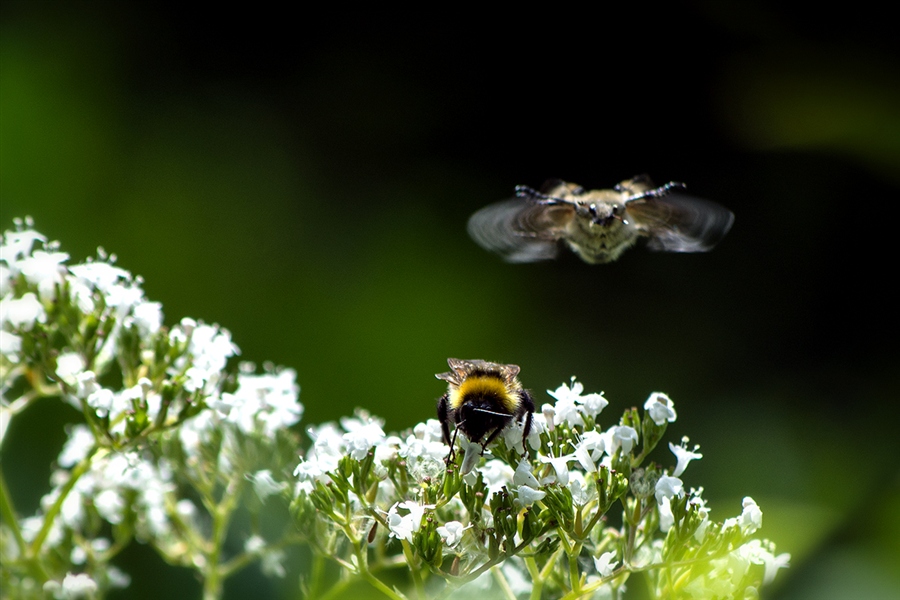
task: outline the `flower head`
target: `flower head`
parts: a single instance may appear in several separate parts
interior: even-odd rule
[[[677,462],[676,466],[673,472],[673,476],[678,477],[684,472],[687,466],[690,461],[700,459],[703,455],[695,451],[700,447],[695,445],[693,451],[687,450],[686,445],[689,438],[683,437],[681,445],[677,446],[671,443],[668,444],[671,452],[675,455]]]
[[[644,404],[644,408],[649,414],[651,418],[656,425],[660,426],[667,422],[674,422],[677,417],[673,402],[666,394],[659,392],[653,392]]]

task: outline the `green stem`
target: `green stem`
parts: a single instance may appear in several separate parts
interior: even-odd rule
[[[569,571],[570,585],[573,593],[577,595],[580,593],[581,585],[581,574],[578,565],[578,559],[583,545],[579,542],[575,542],[572,546],[571,550],[568,554]]]
[[[410,544],[406,540],[402,540],[402,546],[405,557],[411,571],[418,598],[422,599],[426,597],[424,591],[424,582],[422,578],[420,570],[416,566],[415,557]]]
[[[637,528],[641,518],[642,510],[641,506],[643,501],[639,498],[635,498],[634,510],[632,515],[626,515],[625,519],[628,530],[628,536],[623,559],[625,563],[630,563],[635,549],[634,547]]]
[[[27,552],[27,543],[22,535],[15,512],[11,496],[10,496],[2,469],[2,461],[0,461],[0,515],[11,530],[15,538],[19,553],[24,556]]]
[[[540,573],[540,580],[543,581],[547,579],[551,574],[563,551],[562,544],[553,554],[549,559],[547,563]]]
[[[25,557],[32,575],[38,582],[43,582],[48,580],[49,576],[40,560],[36,557],[29,556],[28,545],[21,532],[13,503],[5,479],[2,469],[2,462],[0,462],[0,515],[12,532],[15,539],[20,556]]]
[[[207,562],[202,569],[202,574],[204,579],[203,600],[219,600],[222,595],[222,588],[224,580],[228,574],[220,565],[221,555],[231,518],[241,495],[244,479],[242,474],[235,472],[225,489],[219,502],[211,506],[212,530],[209,547],[205,557]]]
[[[313,562],[310,575],[308,592],[310,598],[317,598],[321,594],[319,590],[322,584],[325,564],[325,558],[323,554],[313,551]]]
[[[524,558],[525,565],[532,580],[532,590],[530,596],[530,600],[540,600],[543,583],[543,579],[533,556],[528,556]]]
[[[509,600],[516,600],[516,597],[509,585],[509,584],[499,567],[496,566],[491,569],[491,573],[504,595]]]
[[[93,458],[98,449],[95,445],[88,453],[88,455],[70,472],[70,476],[67,482],[61,487],[57,499],[44,516],[43,526],[33,541],[29,550],[30,557],[37,557],[45,540],[49,534],[55,519],[68,495],[74,487],[78,480],[83,475],[90,469]]]

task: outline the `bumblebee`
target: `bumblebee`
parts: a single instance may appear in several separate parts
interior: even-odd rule
[[[524,420],[523,444],[531,429],[534,409],[534,401],[516,378],[521,368],[516,365],[499,364],[480,360],[465,360],[448,358],[449,372],[436,374],[436,378],[448,382],[448,391],[438,401],[437,410],[442,429],[444,442],[452,448],[447,458],[448,464],[452,459],[456,436],[461,430],[471,442],[481,445],[482,455],[486,448],[502,431],[516,420]],[[449,428],[451,422],[456,426],[452,440]],[[472,465],[464,465],[463,472],[469,471]]]
[[[619,183],[613,189],[587,190],[577,185],[558,180],[549,181],[539,190],[517,185],[515,198],[489,205],[473,214],[468,223],[468,232],[479,245],[502,256],[509,262],[531,262],[556,258],[562,245],[566,246],[589,264],[611,263],[640,239],[646,239],[648,248],[656,251],[679,252],[704,252],[713,248],[728,232],[735,218],[732,212],[716,203],[682,194],[684,184],[672,182],[656,188],[647,176],[640,176]]]

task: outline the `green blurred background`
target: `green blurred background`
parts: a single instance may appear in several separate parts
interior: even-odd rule
[[[144,277],[147,296],[163,303],[167,325],[186,315],[227,326],[248,361],[271,361],[297,369],[307,424],[333,420],[363,405],[396,431],[432,416],[447,356],[514,362],[539,398],[575,373],[590,391],[606,391],[610,420],[657,389],[671,394],[680,413],[668,440],[688,434],[706,456],[683,476],[687,486],[704,485],[716,520],[736,515],[743,495],[753,495],[766,513],[763,532],[794,558],[767,597],[780,599],[895,598],[900,586],[900,503],[896,245],[900,183],[900,50],[894,21],[862,4],[817,14],[759,1],[608,5],[585,13],[546,7],[489,17],[482,11],[429,5],[420,12],[363,11],[298,4],[281,13],[256,4],[198,10],[178,3],[4,2],[0,19],[0,216],[3,229],[26,214],[78,262],[102,246],[125,268]],[[613,265],[591,267],[570,256],[551,264],[509,265],[481,250],[465,234],[466,218],[484,204],[510,196],[515,186],[560,177],[595,189],[640,174],[687,183],[691,193],[718,201],[736,212],[736,224],[719,248],[707,255],[664,255],[634,249]],[[2,453],[16,505],[26,515],[36,508],[73,412],[43,402],[17,422]],[[167,567],[147,549],[135,545],[121,560],[134,581],[122,598],[199,597],[199,587],[188,573]],[[269,583],[251,569],[228,587],[228,597],[291,597],[297,579]]]

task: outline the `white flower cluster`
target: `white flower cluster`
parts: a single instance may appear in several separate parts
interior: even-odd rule
[[[145,300],[139,280],[134,279],[129,272],[112,265],[114,258],[68,266],[63,265],[70,258],[66,253],[55,251],[55,245],[48,245],[45,237],[32,229],[7,231],[0,240],[0,332],[0,352],[15,364],[22,343],[21,332],[31,330],[36,323],[45,323],[47,319],[45,303],[53,302],[61,290],[66,290],[69,297],[83,314],[95,316],[98,321],[113,322],[115,329],[98,342],[98,347],[87,349],[97,354],[97,363],[103,367],[115,354],[119,328],[133,324],[147,336],[156,332],[162,324],[161,304]],[[16,280],[23,277],[29,287],[38,291],[30,291],[19,296],[15,296]],[[34,249],[38,241],[48,249]]]
[[[687,438],[668,446],[675,460],[672,468],[661,467],[647,459],[677,416],[673,401],[660,391],[607,426],[599,420],[608,403],[602,393],[587,393],[575,377],[548,393],[554,400],[535,413],[526,439],[521,421],[512,423],[488,449],[458,435],[459,453],[450,453],[440,423],[433,418],[400,435],[384,433],[384,422],[364,412],[307,430],[313,446],[300,456],[298,436],[289,430],[303,417],[295,371],[266,366],[260,374],[250,362],[229,370],[229,362],[240,353],[227,330],[187,318],[166,329],[160,304],[145,300],[140,281],[100,251],[98,260],[67,267],[68,255],[23,223],[0,239],[0,444],[9,421],[38,396],[60,396],[82,413],[85,423],[69,427],[50,485],[35,516],[0,525],[5,564],[18,561],[20,582],[44,570],[36,591],[59,598],[93,597],[128,584],[128,577],[109,562],[132,538],[149,543],[169,562],[195,568],[204,583],[204,597],[221,597],[221,575],[257,560],[266,574],[285,577],[285,548],[302,540],[375,586],[378,570],[394,569],[401,553],[422,596],[428,576],[444,577],[450,589],[468,581],[467,593],[499,583],[507,595],[619,596],[630,577],[643,573],[656,597],[692,597],[750,597],[790,561],[769,542],[751,539],[762,525],[762,511],[753,499],[745,498],[740,516],[714,523],[701,488],[686,490],[682,477],[690,463],[703,457]],[[259,522],[259,509],[290,496],[293,524],[278,542],[267,541],[257,527],[244,535],[243,553],[218,564],[230,522]],[[254,519],[232,519],[246,497]],[[614,510],[623,515],[619,528],[608,525],[605,515]]]
[[[747,497],[741,517],[713,524],[700,488],[686,492],[682,477],[690,462],[703,456],[685,437],[680,444],[669,444],[675,466],[661,471],[654,465],[646,475],[638,466],[668,425],[677,419],[674,403],[665,393],[653,392],[644,403],[644,424],[634,409],[613,426],[600,427],[597,419],[608,403],[602,394],[585,394],[583,385],[574,378],[548,393],[556,402],[544,404],[535,415],[524,448],[522,423],[513,423],[503,431],[500,454],[511,450],[521,457],[514,468],[461,435],[457,438],[463,458],[458,468],[463,485],[482,490],[474,504],[457,495],[443,499],[434,493],[433,483],[452,475],[442,464],[451,450],[443,443],[440,424],[433,419],[415,426],[411,434],[385,435],[382,422],[361,412],[354,418],[308,430],[314,444],[295,470],[300,497],[319,494],[328,487],[347,485],[348,510],[367,527],[359,535],[373,541],[375,519],[384,525],[388,538],[418,549],[426,560],[441,551],[472,567],[485,560],[485,532],[502,529],[495,502],[508,495],[510,510],[519,511],[519,524],[507,534],[506,548],[525,546],[526,529],[521,522],[527,513],[546,515],[547,508],[557,521],[553,531],[573,526],[564,524],[568,509],[584,515],[578,527],[591,527],[598,523],[598,506],[610,507],[610,495],[630,492],[647,504],[641,514],[656,514],[657,536],[638,524],[642,543],[632,548],[622,540],[634,539],[623,531],[590,534],[597,550],[591,557],[595,572],[586,574],[585,582],[596,595],[622,593],[625,579],[616,576],[633,568],[666,568],[666,535],[676,527],[688,527],[699,549],[710,543],[726,544],[708,558],[712,570],[703,570],[703,579],[682,577],[695,595],[744,589],[754,581],[748,574],[751,565],[764,565],[766,583],[789,561],[789,555],[777,555],[769,542],[737,543],[720,541],[748,539],[761,525],[761,510]],[[359,487],[346,478],[348,457],[356,461],[369,460],[378,480],[377,496],[363,500]],[[500,567],[506,586],[518,593],[528,593],[532,587],[523,560],[510,556]],[[415,484],[403,496],[397,482],[405,476],[387,473],[396,460]],[[487,572],[469,582],[468,590],[491,585]],[[633,470],[631,486],[614,474],[618,468]],[[443,550],[435,550],[433,538]],[[733,579],[723,584],[726,573]],[[373,519],[372,508],[381,516]],[[661,588],[659,598],[669,593]],[[535,461],[527,458],[534,451]]]
[[[20,226],[0,239],[0,392],[0,442],[10,420],[38,395],[21,392],[16,382],[26,375],[46,395],[59,395],[83,414],[87,422],[69,427],[51,479],[52,488],[42,499],[37,514],[18,523],[22,543],[9,546],[12,555],[27,561],[29,551],[45,557],[64,552],[72,567],[96,569],[92,577],[84,572],[45,582],[45,591],[59,598],[87,596],[128,585],[128,576],[105,562],[122,549],[98,532],[98,522],[108,523],[118,541],[127,535],[151,543],[170,560],[205,565],[201,547],[196,559],[189,557],[190,545],[208,525],[198,513],[209,508],[183,497],[185,480],[202,488],[198,493],[211,503],[217,486],[246,479],[234,469],[235,462],[246,461],[247,437],[259,448],[255,453],[270,461],[274,438],[300,420],[303,412],[294,370],[269,368],[259,375],[249,363],[241,365],[238,375],[229,375],[226,363],[240,352],[226,329],[187,318],[165,330],[160,303],[146,301],[140,281],[100,251],[98,260],[67,266],[68,257],[42,235]],[[288,488],[268,470],[258,468],[249,479],[261,498]],[[272,570],[278,552],[260,553]],[[6,397],[15,388],[19,398]],[[218,470],[220,481],[209,478]]]
[[[166,495],[174,492],[173,473],[164,461],[155,465],[135,452],[105,455],[92,461],[90,470],[78,478],[62,502],[59,519],[54,520],[48,539],[50,545],[59,545],[65,534],[65,529],[80,531],[89,526],[92,511],[111,524],[119,524],[128,517],[127,510],[136,517],[136,535],[141,539],[163,538],[168,534],[170,525],[166,507]],[[68,466],[69,461],[85,457],[93,444],[93,437],[84,425],[78,425],[73,428],[68,441],[60,457],[60,466]],[[51,479],[55,486],[40,502],[44,513],[59,499],[60,492],[68,482],[71,475],[68,470],[57,470]],[[43,524],[43,513],[25,520],[24,532],[28,532],[26,539]]]
[[[437,476],[444,470],[444,460],[451,449],[443,442],[440,423],[434,418],[415,426],[412,432],[402,436],[385,434],[382,420],[370,416],[362,410],[354,417],[341,418],[339,426],[331,423],[309,428],[308,433],[314,444],[297,467],[294,474],[300,479],[299,491],[310,492],[315,481],[326,483],[330,480],[328,473],[335,470],[341,458],[348,455],[357,460],[362,460],[369,451],[373,451],[376,468],[383,462],[394,457],[403,458],[410,472],[418,479]],[[489,464],[482,469],[488,478],[492,477]],[[518,436],[520,441],[522,433],[520,427]]]

